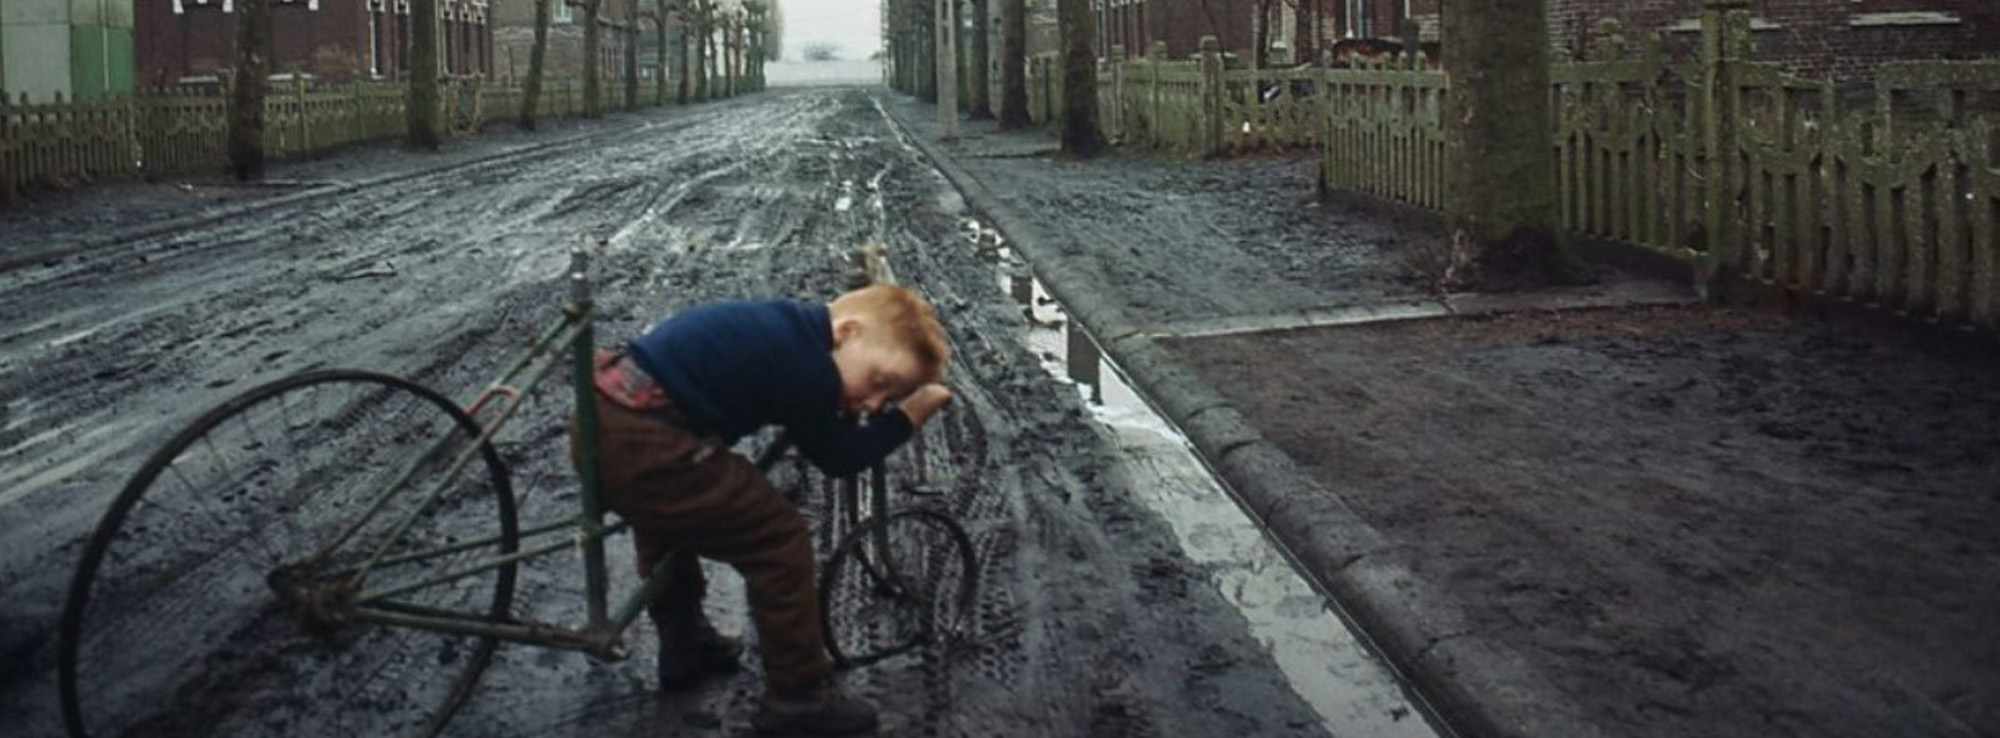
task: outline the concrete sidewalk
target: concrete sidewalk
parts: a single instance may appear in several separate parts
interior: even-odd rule
[[[2000,593],[1984,561],[2000,561],[2000,542],[1961,521],[2000,513],[1993,437],[2000,437],[2000,393],[1989,389],[1993,364],[1960,349],[1700,305],[1685,284],[1646,280],[1606,263],[1597,286],[1501,296],[1427,295],[1405,255],[1438,237],[1435,224],[1389,211],[1314,201],[1310,155],[1202,162],[1117,151],[1086,163],[1057,157],[1049,131],[998,134],[990,124],[964,123],[957,141],[939,142],[933,108],[883,94],[884,108],[1021,254],[1129,377],[1188,436],[1237,497],[1453,732],[1469,736],[1778,736],[1985,735],[2000,729],[2000,640],[1987,607]]]
[[[1203,301],[1220,309],[1201,315],[1179,314],[1146,301],[1150,292],[1214,289],[1212,281],[1137,283],[1102,266],[1106,261],[1139,256],[1094,252],[1103,246],[1045,228],[1031,194],[1016,186],[1024,167],[1071,172],[1088,165],[1062,161],[1050,132],[1000,133],[992,123],[962,123],[957,141],[940,142],[933,108],[899,96],[882,95],[884,108],[981,213],[1032,262],[1039,277],[1148,397],[1187,435],[1239,501],[1407,680],[1450,730],[1466,736],[1587,736],[1599,733],[1559,702],[1535,694],[1545,679],[1469,623],[1451,593],[1414,575],[1407,549],[1388,539],[1331,490],[1341,483],[1307,472],[1216,388],[1219,382],[1241,381],[1241,377],[1211,376],[1178,357],[1165,342],[1178,336],[1218,332],[1242,336],[1264,330],[1339,323],[1340,316],[1380,319],[1438,317],[1452,311],[1414,287],[1396,284],[1394,263],[1351,258],[1345,266],[1359,289],[1308,292],[1256,281],[1233,285],[1245,295]],[[1257,177],[1270,163],[1160,163],[1119,152],[1120,165],[1194,167],[1214,177]],[[1347,237],[1381,242],[1426,235],[1398,233],[1396,225],[1355,218],[1343,224]],[[1220,253],[1218,260],[1254,263],[1255,257],[1222,248],[1218,234],[1189,232],[1184,237],[1205,242],[1194,250]],[[1651,285],[1646,299],[1682,300],[1691,295],[1671,286]],[[1107,213],[1107,228],[1142,228],[1144,224]],[[1338,407],[1299,406],[1298,413],[1338,415]],[[1605,299],[1598,289],[1578,299]],[[1281,353],[1254,359],[1281,362]],[[1311,164],[1299,159],[1288,164],[1301,169]]]

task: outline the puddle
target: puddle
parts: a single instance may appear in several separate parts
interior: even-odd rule
[[[1211,475],[1185,437],[1148,405],[1082,327],[1074,323],[1034,274],[1031,266],[1010,248],[996,231],[969,220],[964,233],[981,257],[994,264],[1000,288],[1015,299],[1030,325],[1029,343],[1053,378],[1074,385],[1128,461],[1125,471],[1140,502],[1169,522],[1186,556],[1211,571],[1213,585],[1243,614],[1253,636],[1265,645],[1297,694],[1312,706],[1331,735],[1394,738],[1435,738],[1439,735],[1414,708],[1390,670],[1372,654]]]

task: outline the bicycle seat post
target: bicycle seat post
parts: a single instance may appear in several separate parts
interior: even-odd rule
[[[608,625],[607,599],[608,585],[603,543],[604,513],[597,448],[599,432],[592,358],[595,344],[588,273],[588,238],[572,248],[568,275],[571,289],[570,303],[566,310],[570,318],[579,322],[571,347],[575,404],[580,450],[578,469],[582,490],[578,541],[582,549],[588,600],[588,630],[604,630]]]

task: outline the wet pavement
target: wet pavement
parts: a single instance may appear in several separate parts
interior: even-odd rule
[[[814,88],[624,117],[594,137],[522,138],[523,150],[432,171],[353,165],[344,176],[363,184],[228,212],[161,234],[141,230],[175,195],[139,186],[125,206],[111,190],[72,210],[6,212],[0,242],[79,230],[124,234],[0,272],[0,530],[0,646],[9,666],[0,686],[0,733],[56,734],[53,633],[72,568],[91,527],[141,459],[203,410],[261,383],[311,368],[346,365],[403,374],[454,397],[470,397],[560,305],[567,248],[596,241],[601,340],[633,334],[678,307],[719,297],[773,295],[826,299],[846,283],[854,243],[881,242],[898,281],[920,286],[942,309],[955,349],[951,375],[960,400],[924,433],[923,453],[894,467],[945,491],[933,503],[963,521],[979,551],[982,584],[969,640],[856,670],[843,683],[884,707],[883,735],[1425,735],[1428,728],[1378,662],[1340,634],[1339,621],[1245,522],[1229,529],[1229,506],[1173,433],[1126,401],[1097,405],[1043,368],[1038,331],[996,279],[995,265],[964,239],[965,201],[889,124],[869,92]],[[603,664],[573,653],[505,645],[448,735],[742,735],[758,692],[758,668],[687,693],[662,697],[652,687],[652,638],[635,631],[630,660]],[[159,692],[95,695],[105,714],[200,703],[202,723],[150,735],[207,734],[219,725],[288,735],[393,732],[425,717],[386,698],[339,722],[290,725],[275,715],[229,713],[299,684],[259,682],[261,671],[218,670],[200,626],[171,619],[153,623],[159,643],[189,640],[182,670],[205,698]],[[500,442],[526,520],[548,520],[576,504],[562,439],[568,398],[559,386],[537,393]],[[515,614],[556,623],[581,620],[581,584],[573,555],[524,567]],[[748,630],[738,580],[717,570],[709,610],[726,632]],[[823,518],[823,479],[786,466],[776,480],[802,494],[810,518]],[[392,670],[365,675],[338,695],[295,694],[298,704],[398,690]],[[312,655],[322,642],[228,642],[231,654]],[[355,426],[345,442],[377,449],[398,430],[388,421]],[[166,593],[131,610],[196,612],[213,602]],[[613,569],[628,586],[629,551],[612,545]],[[331,465],[350,452],[332,443],[308,453]],[[192,527],[187,545],[227,547]]]

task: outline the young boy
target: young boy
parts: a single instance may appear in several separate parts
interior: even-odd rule
[[[831,476],[863,470],[895,449],[953,396],[940,382],[948,356],[944,335],[931,306],[911,289],[879,284],[848,292],[826,305],[774,300],[721,302],[688,309],[652,328],[620,351],[598,353],[599,476],[610,507],[631,525],[642,575],[672,550],[658,595],[648,608],[662,639],[659,672],[662,688],[677,689],[736,667],[741,646],[713,630],[701,609],[705,586],[697,557],[727,562],[743,575],[766,669],[766,692],[753,722],[759,730],[842,734],[871,729],[876,723],[875,707],[835,689],[824,648],[815,589],[814,557],[804,519],[746,458],[727,450],[737,439],[767,425],[783,426],[800,452]]]

